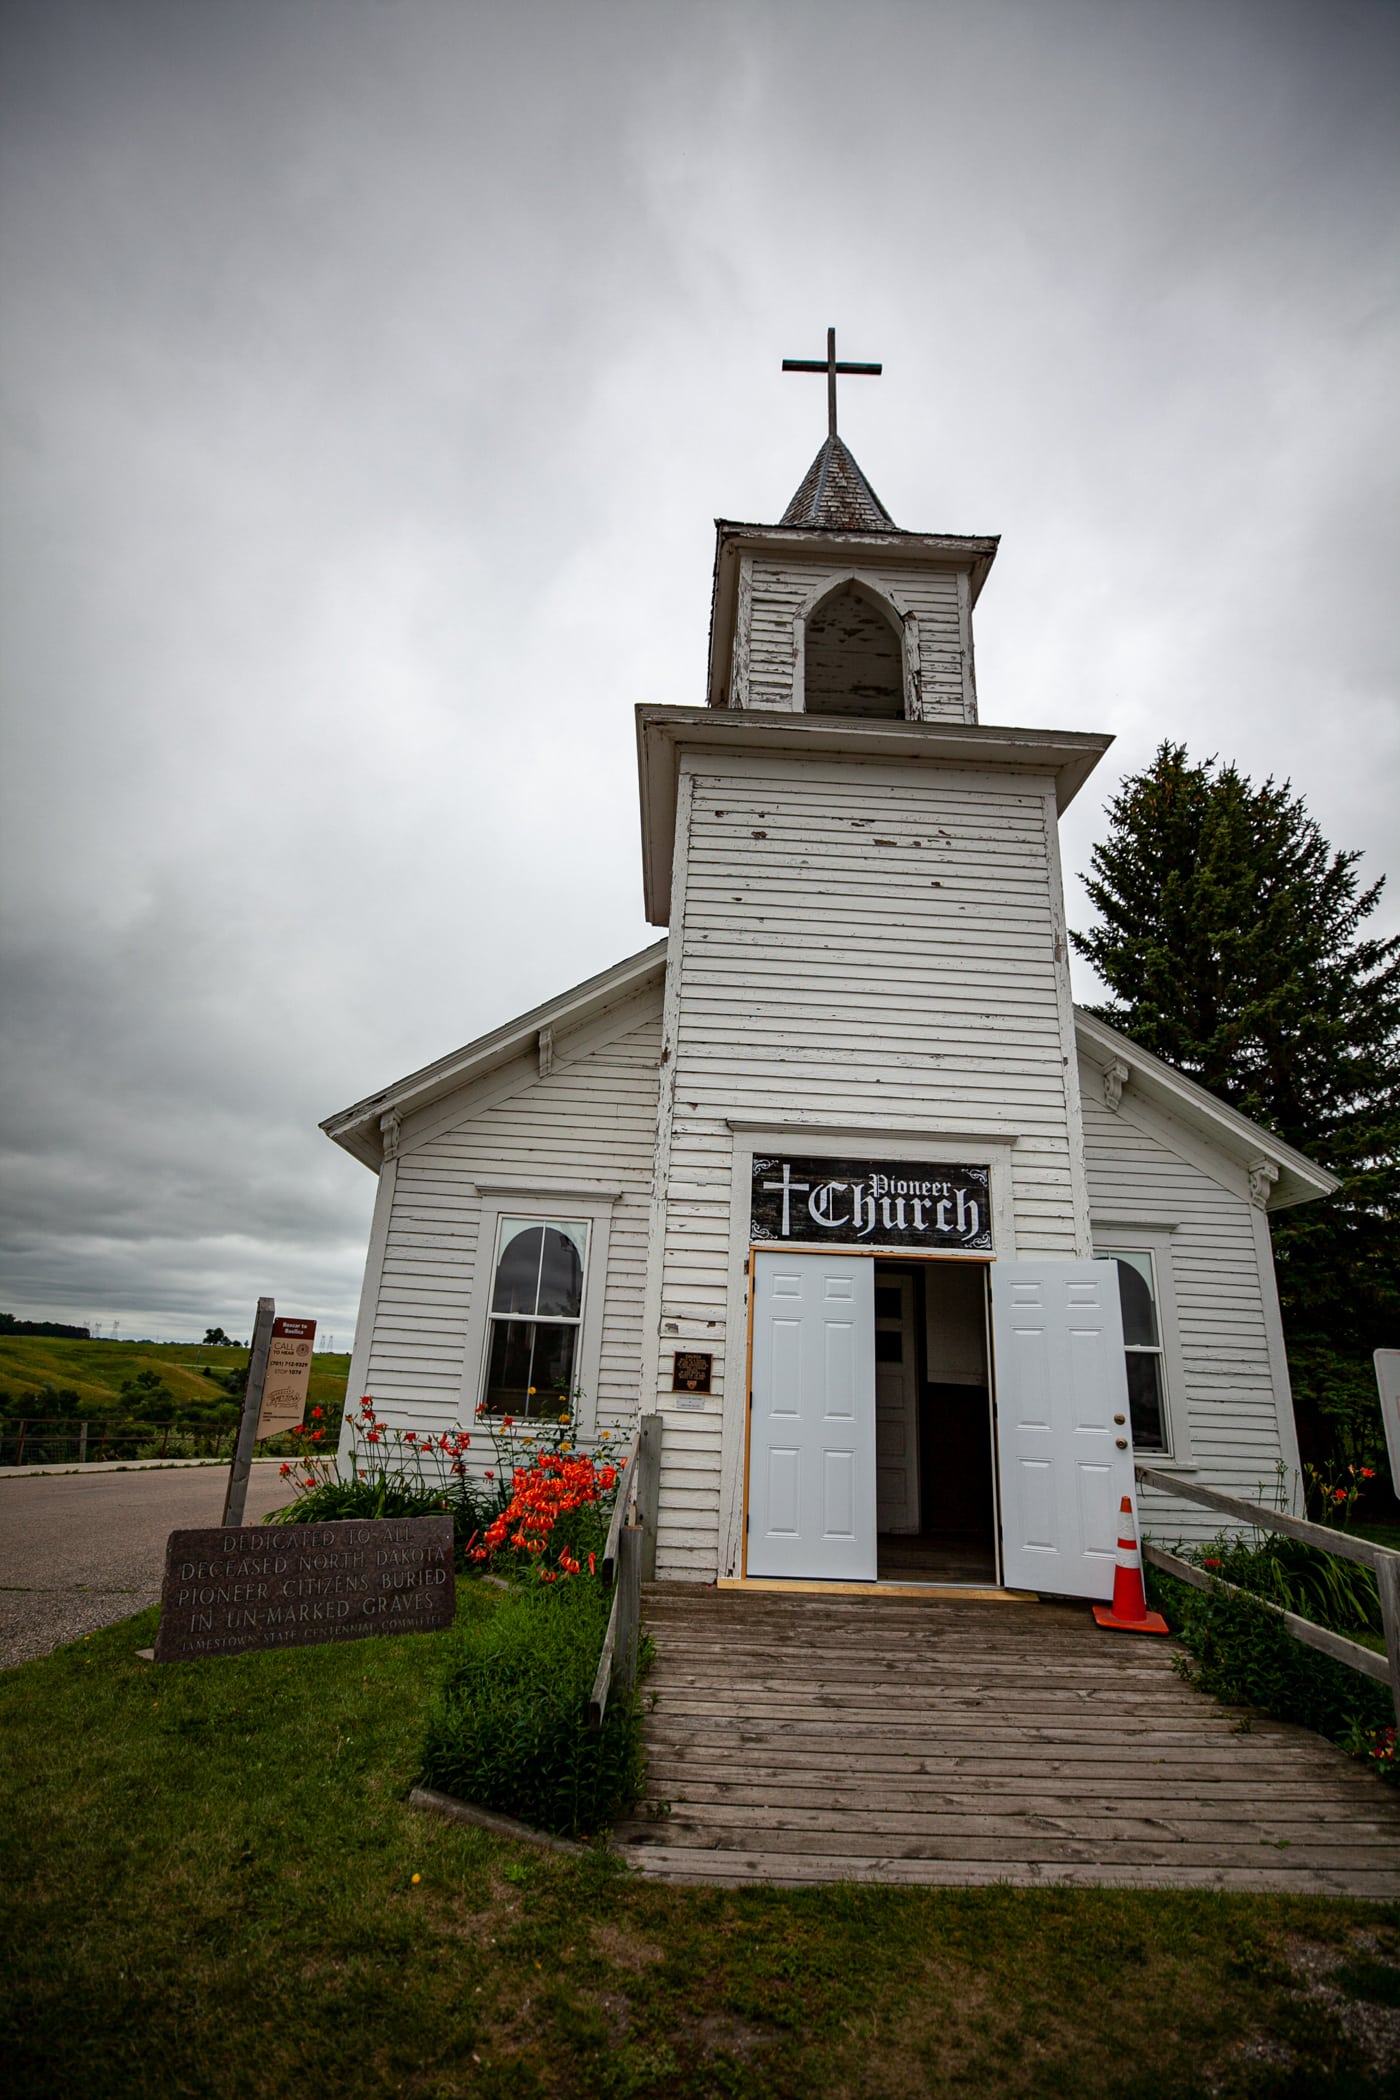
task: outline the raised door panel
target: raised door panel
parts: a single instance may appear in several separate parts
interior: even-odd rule
[[[1132,1456],[1120,1306],[1110,1264],[1087,1261],[994,1262],[992,1292],[1004,1578],[1010,1586],[1106,1601],[1112,1594],[1119,1503],[1133,1489]]]
[[[760,1253],[754,1257],[754,1330],[747,1564],[749,1574],[812,1579],[874,1580],[876,1571],[873,1263],[862,1257]]]

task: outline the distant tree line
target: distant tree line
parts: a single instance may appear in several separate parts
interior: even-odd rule
[[[26,1335],[39,1337],[81,1340],[91,1340],[91,1332],[88,1327],[55,1322],[22,1320],[9,1313],[0,1313],[0,1335]]]

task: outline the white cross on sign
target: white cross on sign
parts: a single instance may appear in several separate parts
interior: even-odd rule
[[[763,1190],[775,1192],[781,1191],[783,1200],[782,1221],[782,1231],[784,1238],[790,1235],[790,1195],[793,1190],[805,1192],[810,1189],[811,1184],[792,1182],[790,1163],[785,1161],[783,1165],[783,1178],[781,1182],[773,1181],[762,1184]]]

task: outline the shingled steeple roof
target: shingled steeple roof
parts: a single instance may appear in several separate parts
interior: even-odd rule
[[[824,443],[779,522],[783,525],[842,531],[899,531],[848,448],[833,430]]]

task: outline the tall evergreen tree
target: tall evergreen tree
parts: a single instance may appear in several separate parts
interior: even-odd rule
[[[1101,923],[1072,939],[1111,993],[1100,1017],[1335,1173],[1343,1185],[1332,1199],[1275,1214],[1271,1222],[1290,1366],[1306,1454],[1317,1460],[1376,1463],[1382,1444],[1371,1352],[1400,1341],[1400,938],[1369,938],[1361,931],[1381,895],[1382,882],[1360,889],[1357,852],[1334,852],[1288,782],[1255,785],[1232,765],[1190,763],[1184,746],[1162,743],[1150,768],[1127,780],[1109,807],[1110,834],[1093,852],[1088,891]]]

